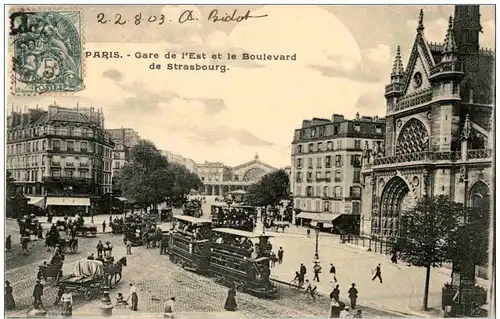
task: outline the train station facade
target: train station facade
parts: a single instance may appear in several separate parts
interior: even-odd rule
[[[203,189],[201,191],[207,196],[223,196],[228,193],[237,190],[241,190],[248,191],[251,185],[259,181],[264,175],[276,170],[278,169],[261,161],[260,160],[257,154],[253,160],[234,167],[229,167],[220,162],[206,162],[198,165],[198,174],[204,185]]]

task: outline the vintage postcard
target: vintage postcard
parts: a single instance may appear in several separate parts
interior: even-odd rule
[[[6,6],[6,67],[4,311],[6,317],[267,318],[495,317],[494,193],[495,5],[144,5],[82,5]]]

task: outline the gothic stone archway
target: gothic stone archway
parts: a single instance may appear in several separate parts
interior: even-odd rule
[[[469,195],[468,206],[472,207],[476,207],[480,205],[483,201],[485,201],[489,202],[490,200],[490,190],[487,184],[480,180],[476,182],[475,182],[471,188],[470,187]]]
[[[401,177],[397,176],[389,180],[383,192],[380,205],[381,209],[381,215],[379,229],[379,233],[383,236],[398,236],[400,228],[401,217],[401,213],[408,209],[410,205],[410,190],[407,184]]]

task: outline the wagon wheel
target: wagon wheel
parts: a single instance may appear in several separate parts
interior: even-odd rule
[[[84,296],[87,301],[90,301],[91,300],[93,295],[92,290],[88,289],[87,288],[84,292]]]

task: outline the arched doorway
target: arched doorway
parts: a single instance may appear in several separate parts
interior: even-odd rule
[[[398,236],[400,228],[401,217],[401,213],[410,208],[411,204],[410,190],[406,182],[400,177],[396,176],[389,180],[383,192],[381,199],[381,217],[379,223],[379,234],[386,237]]]
[[[480,206],[482,202],[489,202],[490,200],[490,190],[486,183],[482,181],[478,181],[470,188],[469,195],[468,206],[471,207],[476,207]]]
[[[212,185],[207,185],[207,195],[212,196],[213,194],[213,189]]]
[[[214,195],[217,196],[221,195],[220,194],[220,192],[219,185],[214,185],[213,187],[214,191]]]

